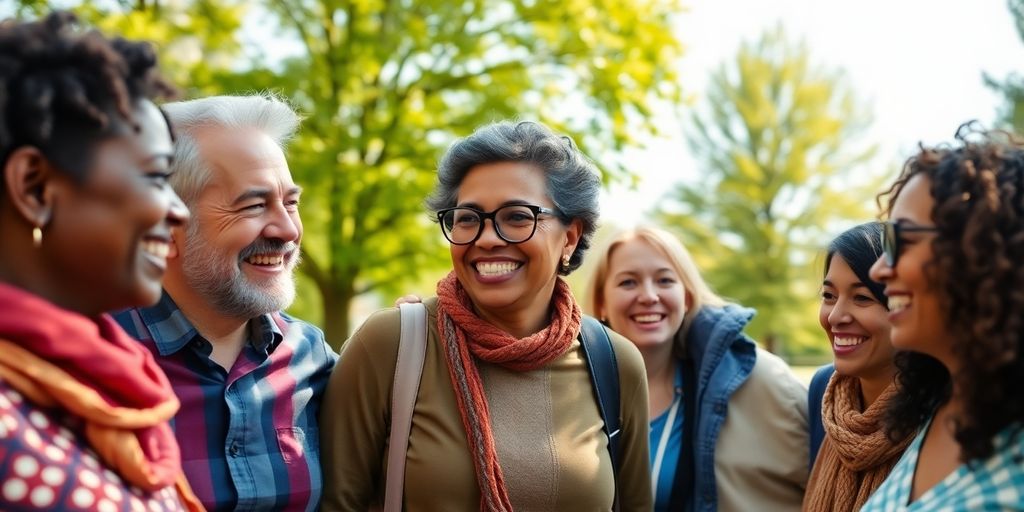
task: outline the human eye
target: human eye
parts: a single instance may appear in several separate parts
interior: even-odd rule
[[[152,182],[153,184],[161,187],[168,184],[172,173],[167,170],[153,170],[145,172],[145,178]]]
[[[534,214],[530,209],[523,207],[506,207],[501,212],[500,217],[502,222],[508,224],[528,224],[533,222],[534,218]]]
[[[829,304],[833,303],[838,299],[835,293],[829,290],[823,290],[821,293],[821,297],[822,301]]]
[[[620,279],[617,286],[625,288],[634,287],[637,283],[636,279],[631,278],[623,278],[625,279]]]
[[[664,286],[669,286],[674,285],[677,281],[674,277],[664,276],[658,279],[658,283]]]
[[[284,205],[287,211],[297,211],[300,203],[300,201],[297,197],[293,199],[285,200]]]
[[[868,295],[864,294],[857,294],[853,297],[855,302],[861,304],[870,304],[876,302],[874,298]]]
[[[256,203],[244,206],[241,209],[241,211],[252,212],[256,212],[265,209],[267,203],[261,202],[260,203]]]
[[[472,226],[478,224],[480,221],[479,215],[475,212],[471,210],[458,210],[454,212],[454,223],[461,226]]]

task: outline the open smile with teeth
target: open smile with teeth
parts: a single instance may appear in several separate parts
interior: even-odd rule
[[[634,322],[641,323],[655,323],[660,321],[666,316],[661,314],[643,314],[641,315],[634,315],[632,318]]]
[[[285,259],[285,255],[255,255],[248,258],[245,261],[250,264],[260,266],[275,266],[282,265]]]
[[[503,261],[505,262],[480,262],[476,263],[475,268],[479,274],[490,277],[504,275],[513,272],[519,268],[522,264],[517,262]]]
[[[891,313],[896,313],[905,309],[911,305],[911,299],[909,296],[901,295],[894,296],[890,296],[888,299],[888,303],[889,309]]]
[[[838,346],[855,346],[867,341],[868,337],[860,337],[836,336],[834,339],[835,344]]]
[[[160,259],[166,259],[169,253],[170,245],[167,241],[148,239],[141,242],[141,249],[146,253]]]

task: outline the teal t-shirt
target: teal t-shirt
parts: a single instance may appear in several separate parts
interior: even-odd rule
[[[664,412],[651,420],[649,435],[652,483],[655,505],[654,512],[667,512],[672,491],[677,466],[679,461],[683,435],[682,378],[682,365],[677,365],[674,378],[675,382],[675,391],[672,405]],[[669,431],[664,431],[669,424]]]

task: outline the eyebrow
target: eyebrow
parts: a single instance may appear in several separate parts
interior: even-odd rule
[[[513,199],[501,203],[498,207],[512,206],[515,205],[522,206],[529,205],[533,205],[533,203],[529,201],[521,199]],[[455,207],[472,208],[483,211],[482,207],[478,203],[471,202],[458,204]]]
[[[234,206],[256,198],[265,199],[273,194],[270,188],[254,188],[246,191],[239,195],[231,204]],[[298,186],[294,186],[285,193],[285,197],[301,194],[302,189]]]
[[[857,281],[851,285],[851,288],[869,288],[864,282]],[[835,284],[827,279],[823,281],[823,286],[828,286],[836,288]]]

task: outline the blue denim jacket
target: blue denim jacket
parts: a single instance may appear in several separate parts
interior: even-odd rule
[[[691,325],[684,345],[694,362],[694,367],[697,371],[697,422],[695,426],[695,471],[694,494],[689,501],[687,510],[707,511],[711,512],[717,510],[718,506],[715,466],[715,449],[720,431],[726,419],[727,405],[731,396],[748,378],[756,362],[756,343],[742,332],[756,312],[752,309],[730,304],[723,307],[703,307]]]

